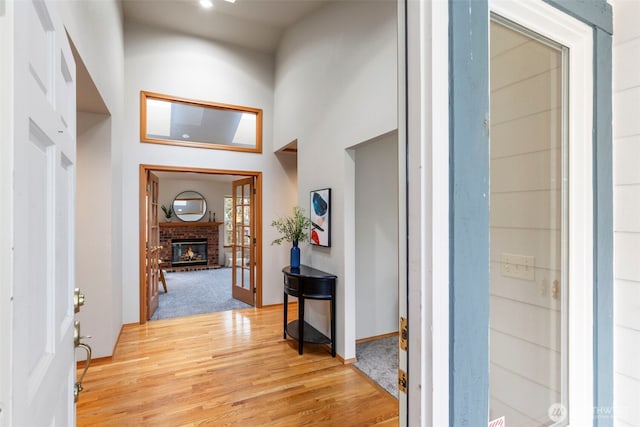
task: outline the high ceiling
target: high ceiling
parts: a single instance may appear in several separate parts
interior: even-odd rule
[[[122,0],[125,20],[139,22],[184,33],[221,41],[269,53],[275,52],[282,35],[286,28],[331,0],[236,0],[235,4],[222,0],[213,0],[213,8],[203,9],[197,0]]]
[[[211,9],[203,9],[199,4],[199,0],[121,0],[125,20],[139,22],[158,27],[220,41],[264,52],[274,53],[285,29],[323,5],[334,0],[236,0],[235,4],[222,0],[212,0],[214,5]],[[107,114],[108,111],[74,47],[74,57],[79,65],[78,78],[78,111]]]

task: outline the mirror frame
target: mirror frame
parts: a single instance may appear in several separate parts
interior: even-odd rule
[[[205,197],[200,193],[196,191],[192,190],[184,190],[177,194],[174,198],[171,205],[175,215],[180,221],[185,222],[199,222],[205,217],[208,205]],[[179,214],[176,212],[175,205],[176,200],[197,200],[195,199],[179,199],[179,197],[186,193],[194,193],[200,196],[200,198],[203,204],[203,209],[202,214],[199,218],[195,219],[184,219],[179,215],[192,215],[194,216],[200,213],[189,213]]]
[[[140,141],[146,143],[192,147],[223,150],[256,153],[262,153],[262,109],[256,108],[188,99],[146,91],[140,91]],[[152,99],[201,107],[223,110],[228,110],[245,113],[251,113],[256,115],[256,142],[255,147],[237,146],[204,142],[155,138],[147,136],[147,99]]]

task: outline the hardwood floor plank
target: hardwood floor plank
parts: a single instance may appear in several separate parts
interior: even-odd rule
[[[344,365],[331,356],[327,346],[305,345],[304,355],[298,355],[295,341],[282,339],[282,306],[272,306],[260,309],[249,309],[150,322],[144,325],[124,325],[118,346],[111,360],[89,368],[77,406],[77,426],[199,426],[203,425],[282,426],[361,426],[380,425],[389,426],[398,424],[398,401],[350,365]],[[290,309],[289,319],[295,319],[295,312]]]

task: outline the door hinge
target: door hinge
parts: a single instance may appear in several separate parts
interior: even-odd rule
[[[407,374],[403,370],[399,369],[398,370],[398,388],[400,392],[407,393],[407,383],[408,385]]]
[[[253,293],[256,294],[257,293],[257,289],[255,286],[253,289]]]
[[[257,238],[254,237],[253,240],[254,245],[257,244]]]
[[[253,194],[256,195],[256,190],[254,187],[253,192]]]
[[[400,321],[400,348],[405,351],[407,351],[408,343],[408,322],[406,318],[401,316]]]

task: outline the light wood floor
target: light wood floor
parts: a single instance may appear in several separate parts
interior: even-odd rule
[[[145,325],[125,325],[113,359],[90,366],[83,384],[84,388],[77,405],[78,426],[184,426],[188,425],[299,426],[307,425],[339,426],[398,425],[398,401],[353,367],[331,357],[327,347],[305,345],[304,354],[299,357],[294,340],[282,340],[282,306],[259,309],[249,309],[149,322]],[[296,317],[290,309],[290,318]]]

